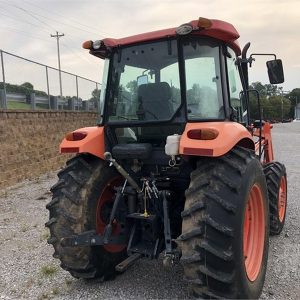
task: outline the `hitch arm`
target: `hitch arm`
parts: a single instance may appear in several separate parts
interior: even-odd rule
[[[125,186],[127,182],[127,179],[124,184],[123,188],[118,188],[115,200],[113,206],[110,216],[109,222],[106,226],[104,232],[104,244],[108,244],[109,242],[109,238],[111,237],[112,231],[112,224],[115,218],[115,215],[119,205],[120,201],[123,197],[123,194]]]
[[[116,169],[128,182],[139,194],[140,192],[141,194],[142,190],[136,182],[126,171],[112,156],[113,155],[109,152],[105,152],[104,155],[105,160],[110,162],[110,165],[113,165]]]
[[[90,230],[92,231],[87,231],[80,234],[62,238],[60,241],[62,247],[67,247],[86,246],[94,246],[105,245],[104,241],[104,237],[97,234],[95,230]],[[124,234],[123,236],[110,237],[107,244],[126,244],[127,242],[127,238]]]
[[[173,253],[172,248],[172,242],[170,224],[169,213],[168,202],[167,197],[169,197],[171,192],[163,190],[165,191],[162,191],[163,205],[164,223],[164,235],[165,241],[166,255],[171,254]]]

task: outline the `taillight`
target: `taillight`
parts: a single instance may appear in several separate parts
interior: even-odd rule
[[[87,133],[86,132],[82,132],[78,131],[79,132],[74,131],[76,132],[71,132],[66,135],[65,137],[67,141],[76,141],[83,140],[87,135]]]
[[[192,129],[187,132],[187,137],[191,139],[206,140],[211,140],[216,139],[219,133],[216,129],[210,128],[205,128],[203,129]]]
[[[61,153],[78,153],[79,151],[79,147],[71,147],[67,148],[61,148]]]

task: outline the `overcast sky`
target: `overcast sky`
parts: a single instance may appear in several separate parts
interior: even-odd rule
[[[204,1],[196,0],[129,0],[125,1],[117,0],[58,0],[0,0],[0,49],[52,66],[57,68],[57,51],[55,38],[51,38],[49,34],[62,33],[66,35],[60,39],[61,51],[61,63],[62,69],[97,81],[101,79],[102,64],[100,60],[89,55],[87,50],[81,48],[82,42],[89,39],[94,40],[106,37],[122,37],[139,33],[177,26],[200,17],[204,17],[224,20],[234,24],[241,36],[239,41],[241,46],[250,40],[251,46],[249,53],[254,52],[276,53],[283,61],[286,81],[283,85],[283,90],[290,90],[300,86],[300,0],[255,0],[249,1],[215,0]],[[42,70],[37,71],[31,66],[22,64],[4,55],[7,78],[7,82],[29,80],[35,76],[30,74],[42,74]],[[258,58],[250,71],[250,81],[260,81],[267,83],[267,72],[265,66],[264,58]],[[72,85],[73,81],[69,84],[66,79],[65,85]],[[16,67],[19,70],[16,75]]]

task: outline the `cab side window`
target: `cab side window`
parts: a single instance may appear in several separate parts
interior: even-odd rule
[[[244,99],[243,94],[243,89],[239,73],[238,67],[236,63],[237,60],[235,52],[231,48],[227,48],[227,53],[226,57],[227,63],[227,70],[229,90],[229,94],[230,104],[233,110],[235,117],[238,122],[246,122],[247,118],[247,108],[243,100]]]

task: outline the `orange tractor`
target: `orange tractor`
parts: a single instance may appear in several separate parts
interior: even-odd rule
[[[250,93],[248,81],[248,65],[252,63],[254,54],[247,58],[248,43],[242,51],[237,42],[239,34],[231,24],[218,20],[200,18],[177,27],[119,39],[107,38],[100,41],[87,41],[82,45],[93,55],[105,61],[99,106],[98,126],[79,129],[67,134],[60,146],[60,153],[77,153],[58,174],[59,180],[52,188],[53,197],[47,208],[50,212],[50,218],[46,225],[50,230],[51,235],[48,241],[55,248],[54,257],[61,260],[61,267],[77,278],[112,278],[119,272],[123,272],[140,257],[155,258],[162,257],[165,266],[180,262],[184,268],[184,277],[193,296],[208,298],[258,298],[261,294],[265,278],[268,254],[269,234],[279,234],[284,226],[287,198],[287,184],[285,167],[273,159],[271,125],[261,119],[253,120],[249,109]],[[282,64],[276,57],[267,63],[270,82],[275,84],[284,82]],[[257,107],[260,112],[259,96],[256,92]]]

